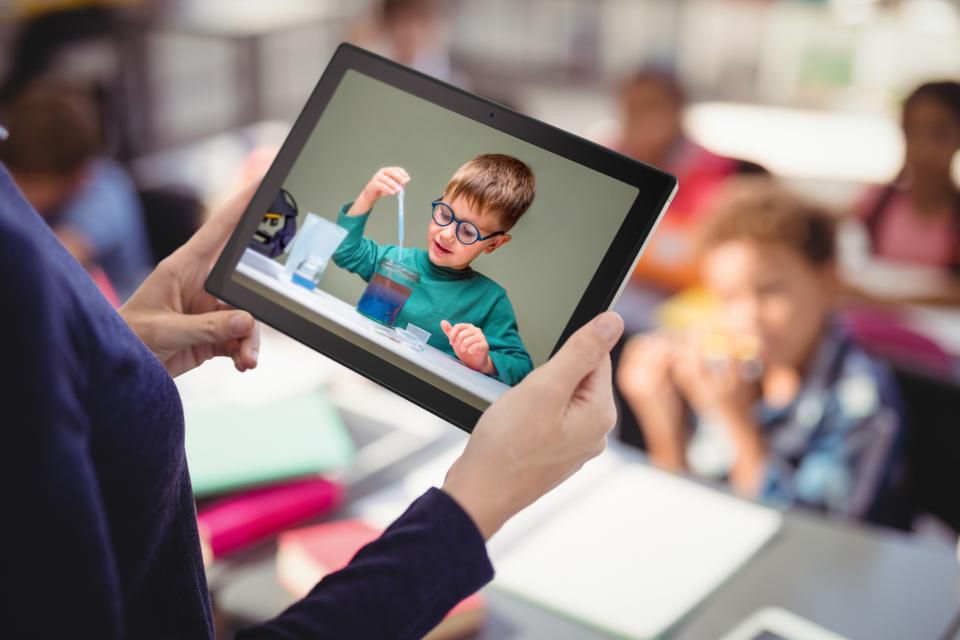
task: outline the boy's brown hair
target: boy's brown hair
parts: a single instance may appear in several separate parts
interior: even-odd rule
[[[82,94],[66,89],[60,89],[50,86],[37,86],[27,90],[13,101],[3,112],[4,125],[9,129],[9,138],[0,144],[0,159],[13,173],[69,175],[78,170],[99,151],[100,144],[99,127],[93,106]]]
[[[535,175],[528,165],[516,158],[505,154],[483,154],[477,156],[460,167],[451,178],[444,192],[445,197],[450,200],[462,196],[471,204],[484,211],[489,211],[499,217],[506,230],[512,228],[530,206],[535,196]]]
[[[701,232],[698,245],[699,255],[724,243],[741,240],[751,241],[760,244],[778,244],[794,250],[816,268],[831,265],[835,258],[835,217],[825,208],[788,192],[768,178],[743,178],[730,183],[716,200]]]

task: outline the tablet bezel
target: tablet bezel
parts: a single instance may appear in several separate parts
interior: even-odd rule
[[[206,290],[224,302],[249,311],[254,317],[470,433],[482,411],[341,337],[334,334],[233,280],[235,269],[262,216],[287,177],[346,72],[351,69],[454,112],[638,188],[637,197],[553,349],[551,354],[578,328],[602,311],[611,308],[629,277],[645,245],[677,189],[677,179],[666,172],[623,156],[606,148],[348,44],[340,44],[253,197],[206,282]]]

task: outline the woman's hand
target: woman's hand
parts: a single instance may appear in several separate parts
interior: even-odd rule
[[[615,313],[606,312],[572,335],[550,361],[538,368],[488,408],[477,424],[464,452],[449,470],[443,487],[473,519],[484,537],[488,539],[511,517],[559,484],[604,449],[607,434],[616,422],[616,409],[613,400],[609,352],[622,334],[623,320]]]
[[[218,301],[204,290],[204,282],[255,191],[257,184],[251,184],[208,220],[186,244],[160,263],[122,308],[119,313],[138,336],[165,366],[172,376],[177,376],[216,356],[230,356],[239,372],[254,368],[257,364],[259,345],[259,329],[253,317],[245,311],[234,310]]]
[[[625,344],[617,372],[617,384],[627,402],[639,421],[651,460],[660,467],[674,471],[683,471],[687,465],[686,457],[687,437],[683,400],[672,378],[672,371],[677,343],[676,339],[664,334],[651,333],[633,337]]]

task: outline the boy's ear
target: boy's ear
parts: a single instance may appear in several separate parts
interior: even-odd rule
[[[509,234],[505,234],[497,237],[484,251],[486,253],[491,253],[501,246],[509,242],[513,237]]]

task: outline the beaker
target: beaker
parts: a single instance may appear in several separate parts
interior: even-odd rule
[[[317,286],[325,271],[327,264],[327,260],[322,256],[315,254],[310,254],[297,268],[292,277],[292,282],[300,285],[309,290],[314,290]]]
[[[377,269],[359,300],[356,307],[358,312],[375,321],[390,327],[394,326],[398,315],[409,298],[413,290],[420,281],[419,272],[387,258],[383,258],[379,263]]]

